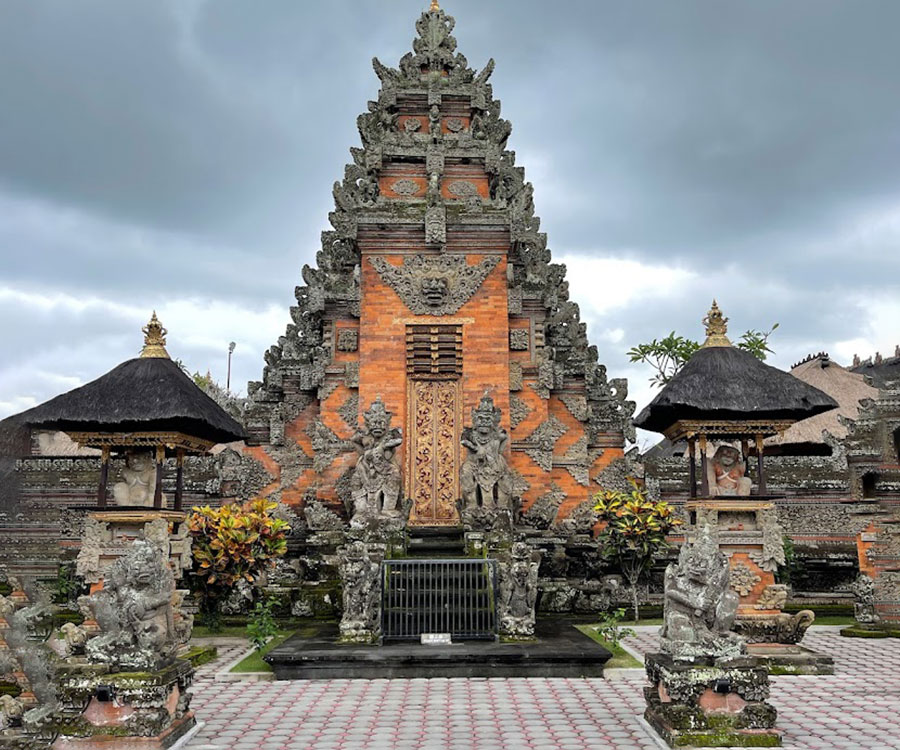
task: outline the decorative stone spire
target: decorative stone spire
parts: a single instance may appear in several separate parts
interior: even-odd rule
[[[144,346],[140,356],[142,358],[164,358],[169,359],[170,357],[165,347],[167,330],[162,325],[153,310],[152,317],[146,326],[142,328],[145,338]]]
[[[712,306],[707,315],[702,321],[706,328],[707,337],[705,341],[701,348],[733,346],[731,342],[726,335],[728,319],[724,317],[717,304],[717,300],[713,300]]]
[[[432,12],[440,12],[441,9],[438,0],[431,0],[431,3],[429,11]]]

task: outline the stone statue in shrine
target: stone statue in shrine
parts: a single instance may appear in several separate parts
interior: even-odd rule
[[[703,657],[737,656],[745,651],[745,641],[732,631],[740,598],[730,587],[728,559],[719,549],[712,527],[708,524],[703,526],[693,543],[686,543],[682,546],[677,563],[671,563],[665,572],[664,623],[661,633],[660,650],[676,659],[688,660]]]
[[[716,451],[710,463],[709,472],[709,480],[710,496],[750,496],[752,482],[750,478],[745,476],[746,470],[746,463],[743,459],[739,450],[729,445],[720,445]]]
[[[115,503],[122,506],[129,506],[152,507],[156,480],[156,468],[153,456],[150,451],[128,451],[125,460],[125,466],[122,471],[122,480],[114,485],[112,489]]]
[[[511,509],[513,502],[512,477],[504,453],[508,440],[508,433],[500,427],[501,410],[495,407],[491,397],[484,394],[478,407],[472,410],[473,427],[463,428],[461,442],[470,452],[462,465],[460,479],[463,504],[465,509]]]
[[[507,636],[533,637],[535,626],[535,608],[538,589],[537,585],[539,564],[528,544],[517,542],[511,548],[508,560],[501,562],[500,571],[498,612],[501,632]]]
[[[400,513],[399,502],[401,488],[401,472],[396,460],[396,449],[402,442],[401,429],[390,427],[392,413],[387,411],[379,396],[364,416],[365,427],[350,440],[360,455],[351,479],[351,492],[353,507],[352,523],[361,524],[366,517],[381,515],[397,517]]]
[[[111,664],[115,669],[128,670],[157,669],[173,657],[177,644],[174,621],[173,600],[175,593],[174,576],[162,552],[155,546],[145,540],[136,540],[126,554],[113,563],[106,576],[103,588],[92,596],[90,604],[102,633],[86,643],[86,654],[90,662]]]

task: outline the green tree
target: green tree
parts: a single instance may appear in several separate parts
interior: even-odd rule
[[[631,362],[641,362],[651,365],[656,373],[650,378],[651,385],[664,386],[684,365],[701,346],[699,342],[681,336],[672,331],[669,335],[662,339],[640,344],[631,348],[627,353]],[[735,344],[737,348],[747,351],[764,362],[773,351],[769,346],[769,338],[779,325],[775,322],[768,331],[749,329],[742,334]]]
[[[595,509],[605,526],[600,534],[603,555],[617,563],[631,588],[635,621],[639,621],[639,608],[638,585],[643,575],[649,570],[656,555],[667,546],[666,536],[684,522],[675,516],[674,507],[665,502],[655,502],[647,498],[645,493],[634,480],[629,480],[632,487],[631,491],[601,490],[595,497]]]

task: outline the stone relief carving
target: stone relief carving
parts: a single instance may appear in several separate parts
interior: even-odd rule
[[[523,373],[521,363],[517,362],[510,362],[509,365],[510,380],[509,385],[509,389],[514,392],[523,390]]]
[[[446,231],[446,211],[442,205],[433,205],[426,208],[425,221],[425,244],[430,247],[442,246],[447,242]]]
[[[422,126],[421,122],[418,118],[410,117],[405,120],[403,126],[406,133],[412,134],[420,131]]]
[[[359,397],[357,393],[349,395],[343,405],[337,410],[342,419],[351,429],[356,430],[358,425]]]
[[[692,543],[685,543],[680,550],[678,562],[668,565],[665,576],[664,623],[660,636],[660,651],[682,661],[709,657],[738,656],[746,651],[745,642],[732,631],[736,617],[739,599],[729,585],[729,562],[721,552],[712,526],[704,525]]]
[[[566,426],[554,416],[550,415],[547,419],[539,425],[529,437],[527,441],[528,445],[525,449],[526,454],[530,456],[544,471],[551,471],[553,464],[553,452],[556,441],[567,432]]]
[[[336,345],[338,351],[347,352],[355,352],[358,348],[358,330],[349,328],[341,328],[338,333]]]
[[[304,515],[308,527],[312,532],[339,530],[345,528],[344,521],[335,513],[329,509],[320,501],[314,500],[307,501],[303,509]]]
[[[581,535],[591,535],[598,520],[598,515],[594,508],[595,502],[590,499],[581,503],[570,512],[566,518],[556,521],[555,527],[559,534],[564,536]]]
[[[93,638],[86,644],[86,653],[89,660],[96,663],[109,664],[120,671],[133,670],[157,669],[174,658],[177,642],[172,602],[175,594],[174,577],[164,556],[156,546],[143,540],[136,540],[128,552],[113,563],[106,571],[103,588],[91,597],[91,606],[102,634]]]
[[[745,563],[740,562],[731,566],[729,580],[730,585],[732,589],[742,596],[748,596],[752,590],[761,580],[760,576],[752,571]]]
[[[782,610],[787,602],[788,590],[788,586],[781,584],[769,584],[762,592],[757,602],[754,607],[761,610],[772,609]]]
[[[520,329],[510,329],[509,334],[509,349],[515,351],[526,351],[529,349],[530,337],[530,332],[526,329],[518,328]]]
[[[512,509],[513,502],[511,473],[504,454],[508,441],[508,434],[500,426],[501,409],[495,407],[491,396],[484,395],[478,407],[472,410],[472,426],[463,429],[461,443],[470,451],[462,466],[460,477],[461,494],[465,509],[486,508]]]
[[[511,427],[514,429],[526,419],[532,410],[522,398],[513,393],[510,396],[510,417]]]
[[[372,516],[400,516],[398,504],[401,490],[401,473],[395,457],[397,447],[402,444],[401,429],[390,427],[392,413],[387,411],[379,396],[364,415],[364,428],[356,433],[351,441],[359,456],[351,481],[351,494],[353,506],[352,527],[366,523],[366,518]]]
[[[356,541],[338,549],[339,573],[342,585],[343,611],[340,623],[341,640],[352,642],[371,642],[378,638],[380,630],[381,608],[380,563],[384,555],[383,545],[374,545],[379,548],[373,556],[364,542]]]
[[[589,416],[587,400],[585,396],[579,394],[561,393],[559,398],[574,418],[580,422],[586,422]]]
[[[402,179],[396,181],[391,184],[391,190],[398,195],[409,196],[413,196],[418,195],[421,191],[421,186],[416,181],[409,179]],[[414,120],[406,122],[419,122]]]
[[[550,490],[539,498],[522,514],[521,521],[523,525],[542,530],[550,528],[556,518],[561,504],[565,497],[565,492],[555,483],[551,481]]]
[[[751,559],[763,570],[770,572],[776,571],[778,567],[785,564],[785,557],[783,540],[784,536],[782,528],[778,522],[777,510],[774,506],[769,508],[763,508],[757,511],[757,524],[763,535],[763,547],[761,552],[755,551],[750,553]]]
[[[465,123],[462,118],[456,117],[449,117],[446,121],[446,126],[449,131],[453,133],[458,133],[464,130],[465,126]]]
[[[390,265],[384,258],[374,257],[369,260],[383,280],[398,294],[410,311],[416,314],[445,315],[456,313],[475,293],[500,260],[492,255],[477,263],[469,266],[464,255],[443,254],[438,256],[415,255],[405,257],[401,266]]]
[[[474,182],[463,180],[456,180],[449,183],[447,189],[450,194],[459,198],[465,198],[478,195],[478,189]]]
[[[501,562],[499,573],[499,592],[498,611],[501,632],[509,636],[530,638],[534,636],[535,628],[535,606],[538,590],[537,583],[539,564],[539,552],[536,556],[527,544],[518,541],[512,546],[507,560]]]
[[[321,419],[317,418],[311,422],[306,431],[311,440],[314,452],[313,467],[315,471],[321,472],[331,465],[338,455],[347,450],[347,443],[341,440]]]

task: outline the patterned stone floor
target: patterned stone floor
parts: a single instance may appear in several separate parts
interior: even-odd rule
[[[658,748],[636,719],[643,712],[643,672],[636,670],[617,679],[480,679],[342,680],[250,683],[213,682],[213,673],[237,655],[232,648],[217,661],[198,670],[193,706],[204,727],[188,746],[191,750],[511,750],[625,750]],[[785,748],[827,750],[833,748],[900,749],[900,639],[866,640],[841,638],[833,628],[813,628],[803,643],[836,658],[835,676],[773,677],[772,701],[779,711],[779,725],[785,732]],[[655,647],[655,628],[643,629],[627,645],[640,653]]]

